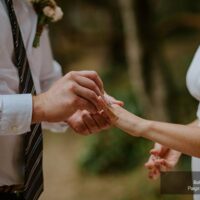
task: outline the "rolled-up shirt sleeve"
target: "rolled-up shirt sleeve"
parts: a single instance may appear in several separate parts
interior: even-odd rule
[[[49,75],[49,77],[46,77],[41,83],[42,92],[44,92],[48,90],[53,83],[57,80],[62,77],[61,67],[59,63],[58,62],[54,60],[52,65],[47,65],[43,67],[50,68],[51,74],[50,72]],[[62,133],[67,131],[66,130],[68,129],[68,124],[65,122],[59,122],[55,123],[43,122],[42,124],[42,128],[46,130],[50,130],[52,132],[58,132]],[[53,67],[51,68],[49,67]]]
[[[32,122],[32,95],[30,94],[14,94],[12,95],[0,95],[0,135],[19,135],[30,131],[30,127]]]
[[[52,50],[51,52],[51,47],[48,34],[48,30],[46,29],[43,34],[42,38],[41,39],[41,45],[44,50],[42,55],[44,59],[43,60],[41,74],[40,76],[41,92],[45,92],[46,91],[51,87],[53,83],[62,77],[62,71],[61,66],[58,62],[53,59]],[[57,123],[53,123],[43,122],[42,125],[43,129],[49,130],[53,132],[65,132],[68,128],[68,127],[67,123],[63,122]]]
[[[52,84],[60,78],[62,77],[62,72],[61,67],[59,63],[53,59],[52,50],[51,52],[51,47],[48,34],[48,30],[46,29],[43,34],[41,40],[41,46],[44,50],[42,53],[43,58],[42,61],[42,66],[40,76],[40,81],[42,93],[48,90],[52,85]]]

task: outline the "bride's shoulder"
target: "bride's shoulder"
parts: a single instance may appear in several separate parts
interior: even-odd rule
[[[195,56],[193,57],[200,57],[200,44],[197,48],[196,53],[195,51]]]
[[[196,51],[192,60],[191,65],[190,63],[190,68],[189,72],[192,71],[196,70],[195,71],[197,70],[194,69],[200,69],[199,65],[200,61],[200,46],[199,46]]]
[[[190,65],[187,75],[186,80],[187,86],[192,96],[193,96],[197,99],[200,100],[200,87],[199,83],[200,77],[200,45],[197,49],[195,54]]]

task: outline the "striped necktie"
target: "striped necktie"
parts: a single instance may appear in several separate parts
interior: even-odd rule
[[[24,190],[23,194],[25,200],[37,200],[42,192],[43,190],[43,183],[42,160],[42,152],[43,146],[42,135],[41,124],[35,124],[31,126],[31,131],[25,134],[24,145],[25,170],[24,185]],[[36,93],[32,76],[27,56],[25,47],[23,41],[22,35],[20,29],[14,9],[13,2],[12,0],[5,0],[6,5],[8,10],[12,31],[14,45],[15,65],[18,70],[19,78],[19,91],[21,94],[30,93],[34,96]]]

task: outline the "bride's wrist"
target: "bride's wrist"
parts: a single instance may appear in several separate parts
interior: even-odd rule
[[[138,129],[140,137],[142,137],[146,138],[147,134],[150,132],[152,124],[152,121],[144,119],[142,119],[138,125]]]
[[[118,118],[114,123],[115,126],[119,128],[133,136],[138,137],[144,137],[149,128],[150,121],[146,120],[135,115],[122,108],[118,106],[114,106],[113,105],[112,110],[114,113]]]
[[[115,122],[115,126],[123,130],[131,135],[135,137],[144,137],[144,136],[147,131],[149,126],[149,122],[147,120],[134,116],[135,117],[129,116],[125,116],[127,117],[119,117],[119,119]]]

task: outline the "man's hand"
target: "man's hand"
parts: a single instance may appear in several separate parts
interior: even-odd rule
[[[71,128],[76,132],[82,135],[88,135],[94,133],[100,132],[100,131],[108,129],[111,125],[111,123],[107,117],[106,114],[100,113],[102,114],[96,113],[97,114],[92,114],[86,110],[81,111],[79,110],[67,120],[66,121]]]
[[[105,111],[101,111],[100,113],[93,114],[87,111],[88,110],[82,110],[84,111],[79,110],[73,115],[66,120],[66,121],[71,128],[76,132],[83,135],[86,135],[99,132],[103,130],[109,129],[112,124],[110,117]],[[104,97],[108,104],[117,104],[123,106],[124,103],[121,101],[119,101],[112,97],[107,94],[105,94]]]
[[[177,151],[173,150],[156,143],[154,147],[150,152],[151,155],[148,161],[145,165],[145,166],[149,171],[149,178],[152,179],[157,179],[160,175],[161,172],[169,171],[175,167],[178,162],[181,155],[181,153]]]
[[[86,110],[91,113],[95,114],[98,111],[102,110],[101,106],[98,102],[98,97],[103,95],[104,91],[103,84],[100,78],[96,72],[92,71],[81,71],[77,72],[71,72],[67,74],[62,78],[55,83],[48,91],[37,96],[33,97],[33,112],[32,121],[33,123],[45,121],[52,122],[58,122],[66,120],[78,110]]]

